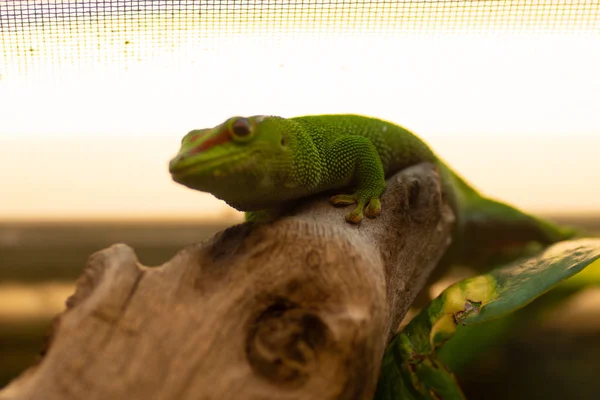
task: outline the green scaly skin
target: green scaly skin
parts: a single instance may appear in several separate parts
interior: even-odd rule
[[[240,211],[245,211],[247,221],[271,221],[288,208],[294,201],[319,192],[338,191],[329,201],[335,205],[357,204],[345,217],[348,222],[358,224],[365,216],[374,218],[381,213],[380,197],[385,189],[387,177],[407,167],[423,162],[431,162],[439,168],[443,188],[457,217],[453,254],[460,248],[462,253],[475,243],[490,249],[535,241],[545,245],[571,237],[573,233],[523,213],[514,208],[482,196],[449,168],[416,136],[404,128],[383,120],[356,115],[318,115],[285,119],[275,116],[234,117],[213,128],[191,131],[183,138],[180,153],[170,161],[170,171],[175,181],[190,188],[210,193]]]

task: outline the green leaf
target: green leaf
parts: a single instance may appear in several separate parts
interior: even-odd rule
[[[461,323],[468,325],[483,322],[492,319],[498,318],[526,305],[566,279],[580,272],[594,261],[600,258],[600,239],[582,239],[578,240],[561,242],[550,247],[537,256],[524,261],[512,263],[507,266],[493,270],[488,274],[496,281],[498,296],[481,308],[480,312],[467,317]]]
[[[600,258],[600,239],[581,239],[557,243],[534,257],[517,261],[495,269],[486,274],[466,279],[447,288],[412,320],[389,344],[385,353],[376,395],[377,400],[390,399],[465,399],[452,373],[436,354],[436,350],[453,337],[459,324],[466,326],[492,321],[507,315],[525,306],[535,299],[579,272]]]
[[[500,346],[516,336],[524,329],[529,329],[531,325],[538,325],[544,317],[548,311],[558,306],[575,294],[591,286],[600,285],[600,259],[588,265],[585,269],[560,283],[525,307],[499,318],[479,324],[464,326],[459,324],[452,339],[439,348],[436,353],[440,360],[456,374],[460,374],[465,367],[474,362],[493,347]]]

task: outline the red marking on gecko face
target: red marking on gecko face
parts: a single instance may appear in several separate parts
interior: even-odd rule
[[[208,129],[204,129],[202,130],[201,130],[190,138],[189,140],[188,138],[189,143],[193,143],[202,138],[206,136],[211,131]]]
[[[208,139],[201,144],[190,151],[190,154],[197,154],[208,150],[213,147],[230,141],[231,137],[228,131],[225,130],[220,132],[216,135]],[[198,136],[204,136],[203,134]]]
[[[205,135],[202,134],[198,134],[194,136],[189,139],[189,143],[193,143],[197,141],[199,139]]]

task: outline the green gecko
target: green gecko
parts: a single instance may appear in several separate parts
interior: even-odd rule
[[[423,162],[434,163],[439,171],[443,188],[457,217],[457,228],[461,236],[492,247],[500,242],[521,243],[532,241],[547,244],[571,237],[573,232],[523,213],[514,208],[481,195],[439,159],[425,143],[411,132],[395,124],[379,119],[357,115],[317,115],[291,118],[272,116],[233,117],[213,128],[190,131],[183,139],[180,151],[171,161],[169,167],[173,180],[190,188],[210,193],[240,211],[246,211],[246,221],[268,221],[274,219],[299,199],[321,192],[338,192],[329,199],[336,206],[357,205],[344,217],[349,223],[359,224],[364,216],[375,219],[382,211],[380,198],[386,187],[386,178],[407,167]]]

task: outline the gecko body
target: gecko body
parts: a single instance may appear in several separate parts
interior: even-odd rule
[[[525,243],[531,241],[548,244],[571,237],[573,232],[524,213],[510,206],[483,196],[451,169],[418,137],[403,127],[381,119],[355,115],[315,115],[290,118],[271,116],[233,117],[212,128],[191,131],[183,138],[180,151],[170,162],[170,173],[175,181],[192,189],[209,192],[238,210],[246,212],[247,221],[270,221],[289,208],[293,202],[316,193],[335,192],[329,201],[337,206],[355,205],[344,217],[349,223],[359,224],[365,217],[376,218],[382,211],[380,197],[386,188],[386,178],[403,169],[422,162],[429,162],[437,166],[444,191],[457,218],[455,239],[471,240],[492,247],[500,243],[510,242]]]

